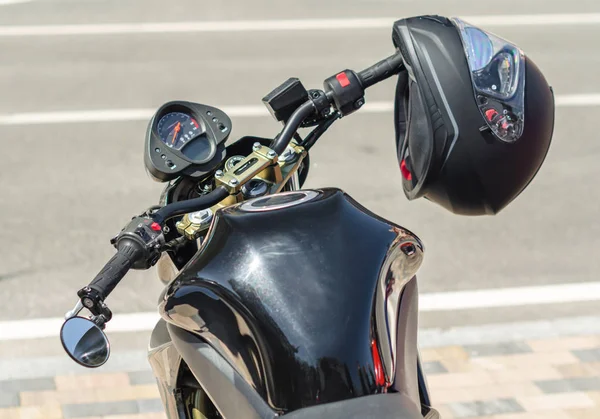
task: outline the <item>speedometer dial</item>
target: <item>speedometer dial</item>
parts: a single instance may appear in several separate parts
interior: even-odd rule
[[[172,112],[164,115],[159,121],[157,125],[158,134],[162,142],[173,149],[180,150],[190,141],[200,135],[203,131],[196,120],[186,113],[180,112]]]

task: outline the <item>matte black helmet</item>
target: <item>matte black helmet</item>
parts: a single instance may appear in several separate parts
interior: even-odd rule
[[[396,142],[405,193],[410,200],[423,196],[454,213],[468,215],[495,214],[513,200],[533,179],[547,154],[554,127],[554,100],[552,91],[538,67],[517,47],[509,42],[460,20],[436,16],[422,16],[399,20],[394,24],[393,39],[403,58],[406,70],[400,73],[396,91],[395,110]]]

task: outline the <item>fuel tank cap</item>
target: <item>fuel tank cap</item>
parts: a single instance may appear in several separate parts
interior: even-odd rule
[[[319,193],[313,190],[305,190],[303,191],[299,191],[285,192],[263,197],[256,198],[245,202],[240,205],[240,209],[247,212],[256,212],[277,210],[299,205],[303,203],[308,202],[318,197]]]

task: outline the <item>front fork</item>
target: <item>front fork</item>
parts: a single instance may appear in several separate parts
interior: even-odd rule
[[[417,361],[417,373],[419,393],[420,400],[421,406],[421,413],[425,419],[441,419],[439,412],[432,407],[426,377],[422,365],[420,356],[418,356]]]
[[[430,399],[426,377],[423,370],[421,360],[419,355],[417,361],[417,372],[418,384],[420,400],[422,406],[431,406],[431,401]]]

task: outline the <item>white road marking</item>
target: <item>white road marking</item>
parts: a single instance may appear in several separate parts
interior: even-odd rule
[[[113,109],[77,111],[40,112],[26,113],[0,114],[0,125],[26,125],[80,123],[103,122],[136,121],[148,121],[154,113],[156,109],[144,108],[137,109]],[[600,94],[577,94],[573,95],[560,95],[556,97],[556,107],[573,107],[600,106]],[[221,108],[231,117],[237,118],[252,117],[265,117],[270,115],[266,108],[262,105],[248,106],[225,106]],[[360,112],[365,113],[384,113],[393,111],[393,102],[367,102]]]
[[[37,319],[32,319],[8,321],[4,321],[0,322],[0,341],[37,339],[51,337],[58,337],[63,323],[65,319],[59,318],[41,318]],[[130,313],[120,314],[114,313],[113,319],[109,323],[106,328],[107,333],[135,332],[152,330],[159,319],[158,313],[152,312],[141,312],[139,313]]]
[[[590,282],[588,283],[573,283],[553,285],[497,289],[489,289],[468,291],[446,292],[425,294],[420,297],[419,310],[423,312],[433,311],[469,309],[522,306],[555,303],[596,301],[600,300],[600,282]]]
[[[0,6],[7,5],[18,4],[31,2],[33,0],[0,0]]]
[[[285,31],[328,30],[390,29],[396,19],[387,17],[374,18],[307,19],[289,20],[209,21],[173,22],[122,23],[114,24],[88,24],[0,26],[0,37],[49,36],[101,35],[154,34],[212,32],[228,33],[233,32],[262,32]],[[511,26],[534,26],[600,24],[600,13],[575,13],[571,14],[494,15],[464,16],[460,17],[473,25],[498,27]]]
[[[575,107],[596,106],[600,104],[600,94],[573,94],[571,95],[556,95],[555,100],[556,106],[567,107]]]
[[[589,282],[539,286],[465,291],[422,294],[419,299],[419,309],[424,312],[451,310],[538,305],[553,303],[568,303],[590,301],[600,301],[600,282]],[[0,322],[0,341],[35,339],[58,336],[63,319],[59,318],[43,318]],[[126,313],[125,314],[115,313],[113,318],[107,326],[107,333],[135,332],[152,330],[159,317],[156,312]]]

